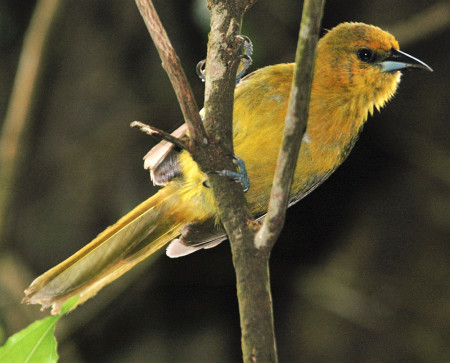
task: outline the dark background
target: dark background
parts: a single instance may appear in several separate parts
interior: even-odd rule
[[[357,145],[343,166],[319,189],[289,210],[285,228],[275,247],[271,261],[273,299],[280,361],[330,361],[441,362],[450,360],[450,259],[449,81],[449,28],[444,26],[428,32],[429,27],[449,17],[449,2],[424,0],[327,2],[322,27],[327,30],[344,21],[360,21],[380,26],[396,35],[403,50],[430,64],[435,73],[406,72],[397,95],[382,112],[371,117]],[[8,211],[6,237],[1,247],[0,316],[0,342],[38,317],[46,316],[35,307],[19,305],[23,289],[38,275],[62,261],[156,190],[142,167],[142,157],[157,141],[129,127],[130,122],[137,119],[170,131],[180,124],[182,117],[174,93],[134,2],[114,0],[62,1],[52,29],[31,117],[11,205]],[[62,361],[99,362],[232,362],[241,360],[239,319],[229,244],[223,242],[219,247],[184,258],[171,260],[161,254],[142,264],[62,320],[57,333]],[[293,61],[301,14],[302,2],[259,0],[244,18],[243,31],[255,43],[252,70],[270,64]],[[209,21],[204,1],[155,0],[155,5],[184,66],[185,71],[201,106],[203,86],[195,74],[195,64],[205,57]],[[4,118],[25,33],[35,2],[10,0],[0,3],[0,121]]]

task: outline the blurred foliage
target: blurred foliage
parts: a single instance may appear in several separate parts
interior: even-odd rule
[[[435,73],[405,73],[398,94],[380,114],[371,117],[357,145],[344,165],[320,188],[289,211],[286,226],[271,259],[273,295],[280,361],[448,361],[450,357],[450,246],[449,93],[449,28],[433,33],[401,48],[432,66]],[[133,1],[64,1],[55,23],[38,94],[30,124],[30,134],[8,218],[8,235],[1,254],[11,254],[21,272],[14,276],[14,268],[0,270],[0,325],[5,337],[28,325],[38,308],[19,305],[21,292],[34,277],[63,260],[156,190],[143,169],[141,158],[157,141],[128,127],[131,121],[140,120],[170,131],[183,121],[177,101]],[[153,362],[188,361],[230,362],[240,360],[240,330],[231,257],[227,243],[182,259],[155,258],[120,279],[67,318],[57,334],[62,342],[59,352],[63,361]],[[254,42],[254,70],[265,65],[293,61],[302,5],[292,0],[279,2],[259,0],[246,16],[242,30]],[[195,65],[206,53],[208,17],[203,0],[190,1],[158,0],[154,3],[179,55],[200,105],[204,87],[195,74]],[[329,29],[343,21],[363,21],[393,31],[398,23],[423,12],[436,1],[370,1],[327,2],[322,28]],[[7,1],[0,3],[0,121],[4,116],[23,36],[35,3]],[[24,312],[9,319],[11,309],[20,309]]]

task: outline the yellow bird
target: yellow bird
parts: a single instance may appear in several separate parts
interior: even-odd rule
[[[164,142],[146,156],[146,166],[150,168],[154,182],[164,187],[100,234],[91,242],[72,256],[36,279],[25,292],[24,303],[41,304],[43,308],[52,306],[52,313],[57,313],[68,298],[78,295],[80,304],[96,294],[100,289],[170,242],[167,254],[172,257],[184,255],[201,248],[211,247],[227,238],[218,218],[212,191],[204,183],[207,177],[199,168],[188,152],[169,151]],[[377,27],[360,23],[343,23],[331,30],[318,42],[307,129],[303,139],[292,186],[290,206],[300,200],[322,183],[346,158],[356,141],[369,114],[382,107],[395,93],[401,77],[400,70],[410,68],[432,70],[425,63],[399,50],[399,45],[393,36]],[[259,218],[266,213],[272,181],[283,131],[294,68],[294,64],[280,64],[259,69],[245,78],[236,86],[233,119],[234,145],[236,155],[244,160],[251,185],[245,196],[254,215]],[[183,133],[183,126],[177,133]]]

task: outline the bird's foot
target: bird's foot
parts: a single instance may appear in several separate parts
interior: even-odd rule
[[[233,158],[238,167],[239,171],[223,170],[214,171],[210,172],[210,173],[224,176],[232,180],[241,184],[244,192],[247,192],[250,187],[250,180],[249,180],[244,161],[240,158],[235,155],[232,155]],[[209,187],[209,185],[206,180],[204,183],[204,186]]]

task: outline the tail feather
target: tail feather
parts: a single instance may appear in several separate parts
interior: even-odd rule
[[[24,291],[26,295],[22,302],[30,304],[41,304],[43,309],[52,306],[52,314],[58,313],[64,302],[73,296],[80,296],[77,306],[95,295],[100,289],[114,280],[179,235],[179,230],[185,222],[175,219],[171,214],[170,208],[178,203],[169,199],[177,197],[166,187],[134,209],[100,234],[86,246],[63,262],[48,271],[33,281],[29,288]]]

